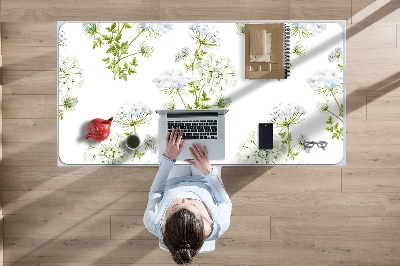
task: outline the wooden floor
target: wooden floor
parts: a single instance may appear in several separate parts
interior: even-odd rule
[[[1,0],[2,102],[2,190],[4,234],[4,265],[44,266],[63,265],[130,265],[143,264],[164,265],[172,262],[167,253],[159,249],[157,239],[146,230],[142,221],[149,189],[157,168],[127,167],[57,167],[56,44],[56,20],[174,20],[343,19],[347,21],[347,167],[224,167],[222,171],[223,179],[233,204],[231,227],[218,242],[214,253],[198,255],[195,265],[400,265],[400,0],[220,0],[216,1],[206,0],[86,0],[54,1],[40,0]]]

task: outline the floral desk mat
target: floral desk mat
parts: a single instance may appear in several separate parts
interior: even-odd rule
[[[226,159],[212,163],[230,165],[265,164],[273,165],[278,164],[342,164],[345,152],[345,98],[344,77],[345,25],[339,21],[315,22],[288,22],[290,28],[290,48],[291,74],[286,80],[245,80],[244,75],[244,22],[224,22],[124,23],[120,22],[82,23],[75,22],[59,23],[58,40],[58,88],[58,149],[60,165],[103,164],[156,165],[164,148],[159,146],[159,118],[156,109],[204,109],[227,108],[226,121]],[[83,139],[88,123],[95,118],[109,119],[113,117],[110,136],[102,142]],[[274,124],[274,148],[270,150],[258,150],[258,123],[269,122]],[[136,150],[129,150],[125,145],[126,136],[133,133],[137,134],[142,142]],[[305,141],[325,141],[329,143],[324,150],[319,146],[307,147],[303,145]],[[256,21],[251,23],[272,23]]]

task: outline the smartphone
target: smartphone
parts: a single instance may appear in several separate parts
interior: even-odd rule
[[[273,149],[273,124],[271,123],[259,123],[259,145],[259,149]]]

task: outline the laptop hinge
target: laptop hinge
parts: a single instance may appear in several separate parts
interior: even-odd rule
[[[201,116],[208,117],[216,117],[218,116],[218,112],[194,112],[192,111],[188,113],[169,113],[167,114],[167,118],[173,118],[190,117],[203,117]]]

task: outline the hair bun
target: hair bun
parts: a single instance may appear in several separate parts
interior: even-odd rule
[[[191,246],[188,244],[184,244],[185,246],[185,248],[179,248],[181,249],[176,250],[174,255],[173,256],[175,262],[177,262],[177,264],[182,264],[191,263],[193,260],[193,252],[190,248],[186,248]]]
[[[182,249],[191,249],[190,244],[185,242],[181,243],[181,244],[179,248]]]

